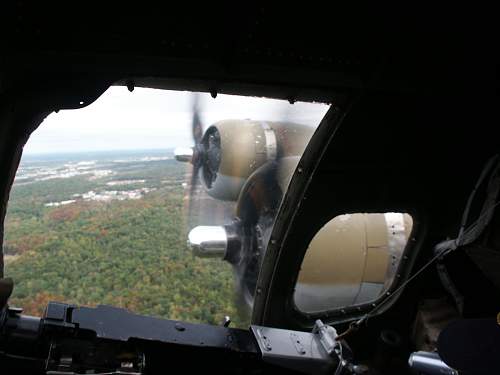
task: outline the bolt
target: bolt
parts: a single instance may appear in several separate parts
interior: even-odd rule
[[[127,88],[129,92],[135,91],[134,90],[135,86],[134,81],[130,80],[129,79],[126,83]]]
[[[179,323],[176,323],[175,325],[175,329],[178,331],[184,331],[185,329],[186,328]]]

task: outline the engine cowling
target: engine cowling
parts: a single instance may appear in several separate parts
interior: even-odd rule
[[[290,156],[301,155],[304,149],[313,129],[307,126],[298,124],[244,120],[225,120],[216,123],[207,128],[201,142],[203,153],[202,164],[200,170],[200,178],[208,194],[217,199],[234,201],[238,199],[241,189],[250,175],[267,162]]]

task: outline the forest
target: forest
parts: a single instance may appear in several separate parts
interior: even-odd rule
[[[201,259],[193,256],[187,246],[187,195],[190,170],[172,158],[171,152],[161,151],[124,152],[111,153],[33,157],[23,159],[11,191],[5,225],[4,247],[6,276],[14,278],[15,288],[9,304],[24,308],[24,313],[40,316],[49,300],[91,306],[106,304],[125,308],[136,313],[184,321],[220,324],[226,315],[231,316],[234,326],[248,326],[248,319],[243,310],[237,306],[232,268],[220,259]]]

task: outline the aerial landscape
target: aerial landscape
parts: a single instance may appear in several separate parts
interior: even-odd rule
[[[186,244],[187,222],[186,208],[190,177],[190,167],[175,161],[171,150],[129,150],[125,151],[87,152],[58,154],[24,155],[11,191],[5,225],[4,249],[5,257],[5,275],[14,279],[15,286],[10,305],[22,307],[26,314],[41,315],[47,302],[56,301],[92,306],[106,304],[126,308],[136,313],[186,321],[220,324],[226,315],[231,316],[234,326],[245,326],[248,318],[237,308],[232,268],[220,259],[201,259],[192,255]]]

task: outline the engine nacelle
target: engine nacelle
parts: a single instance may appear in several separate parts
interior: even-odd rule
[[[211,125],[205,132],[201,142],[203,153],[202,164],[200,170],[200,178],[208,194],[217,199],[226,200],[237,200],[242,187],[249,176],[266,162],[290,156],[301,156],[314,129],[308,126],[290,123],[285,123],[243,120],[224,120]]]

